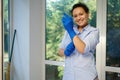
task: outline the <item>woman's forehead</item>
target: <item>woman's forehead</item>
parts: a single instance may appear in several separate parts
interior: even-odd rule
[[[85,12],[85,11],[82,7],[78,7],[74,9],[73,12],[73,13],[80,12]]]

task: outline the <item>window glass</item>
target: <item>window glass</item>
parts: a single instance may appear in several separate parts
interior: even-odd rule
[[[46,80],[62,80],[63,72],[63,67],[61,66],[47,65],[46,66]]]
[[[106,80],[120,80],[120,73],[110,72],[106,72]]]
[[[107,37],[106,49],[107,47],[106,52],[106,65],[109,66],[116,67],[120,67],[120,0],[115,0],[117,1],[112,0],[108,0],[107,3],[107,35],[106,39]]]
[[[4,21],[3,26],[3,30],[4,34],[3,32],[4,42],[4,48],[3,61],[4,65],[3,66],[3,74],[4,72],[3,78],[6,79],[5,77],[6,75],[5,76],[7,68],[8,63],[7,65],[9,54],[9,41],[10,43],[9,36],[9,27],[8,20],[9,22],[8,17],[8,0],[3,0],[3,19]]]
[[[46,57],[45,55],[46,60],[62,61],[65,59],[58,56],[58,51],[59,45],[63,36],[64,32],[64,30],[61,20],[62,15],[63,17],[63,13],[71,14],[70,13],[70,11],[73,5],[78,2],[84,2],[89,7],[90,11],[90,13],[93,15],[90,15],[90,24],[95,27],[96,27],[96,0],[46,0]]]
[[[3,56],[2,52],[3,54],[3,49],[2,51],[3,48],[3,44],[2,46],[3,42],[3,37],[2,33],[3,35],[3,30],[2,26],[3,24],[3,20],[1,15],[3,15],[2,9],[3,11],[2,7],[3,9],[2,0],[0,0],[0,80],[2,80],[3,76],[2,78],[2,74],[3,70],[2,72],[3,68],[2,63],[3,59],[2,61],[3,57],[1,56]]]

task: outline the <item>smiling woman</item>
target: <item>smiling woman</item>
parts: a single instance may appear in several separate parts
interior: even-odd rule
[[[66,14],[63,15],[62,20],[63,26],[65,30],[65,33],[61,43],[60,42],[59,52],[62,52],[58,54],[64,54],[65,58],[65,64],[64,71],[63,80],[74,80],[78,79],[85,80],[98,80],[97,76],[98,76],[96,68],[95,61],[94,57],[93,57],[95,53],[96,46],[99,42],[99,31],[98,29],[93,27],[88,21],[89,13],[89,9],[86,4],[79,2],[75,4],[74,4],[72,8],[71,13],[73,17],[70,16]]]
[[[66,57],[60,57],[58,54],[58,49],[61,41],[63,37],[64,31],[65,31],[63,27],[63,25],[61,19],[63,15],[63,13],[66,13],[70,15],[70,11],[72,7],[71,5],[73,5],[81,0],[46,0],[46,48],[45,59],[46,63],[45,61],[46,69],[46,80],[49,80],[51,78],[53,80],[62,80],[64,65],[65,64],[60,64],[64,62],[64,58]],[[92,13],[92,17],[91,15],[89,20],[90,22],[93,26],[96,26],[96,0],[92,0],[88,1],[89,0],[82,0],[80,1],[85,3],[89,5],[87,6],[90,6],[90,12]],[[55,71],[52,71],[53,70]]]

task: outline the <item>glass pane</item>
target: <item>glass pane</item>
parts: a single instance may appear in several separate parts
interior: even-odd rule
[[[106,80],[120,80],[120,73],[108,72],[106,72]]]
[[[117,1],[112,0],[108,0],[107,3],[107,38],[106,49],[107,47],[106,51],[107,55],[106,53],[106,64],[107,66],[120,67],[120,0],[115,0]]]
[[[61,17],[63,16],[63,12],[64,13],[70,14],[70,9],[71,11],[72,5],[74,5],[76,3],[81,1],[82,2],[86,3],[88,6],[89,8],[90,6],[90,12],[92,15],[90,17],[90,23],[92,26],[96,26],[96,0],[46,0],[46,56],[45,56],[47,60],[63,61],[64,59],[58,56],[58,52],[59,44],[62,38],[64,33],[64,29],[61,21]]]
[[[3,76],[4,80],[6,79],[6,74],[5,74],[7,70],[7,64],[8,66],[7,62],[8,64],[8,58],[9,54],[8,56],[9,52],[9,30],[8,17],[8,0],[3,0],[3,11],[4,15],[3,16],[4,20],[3,27],[4,31],[3,36],[4,34],[3,38],[4,36],[4,56],[3,54],[4,67],[3,66],[4,72],[3,70],[4,75]]]
[[[63,72],[63,67],[61,66],[47,65],[46,66],[46,80],[62,80]]]
[[[2,0],[0,0],[0,80],[2,80],[3,76],[2,78],[2,69],[3,71],[2,67],[3,69],[2,62],[3,56],[2,58],[3,54],[1,53],[3,53],[2,48],[3,50],[3,44],[2,46],[3,42],[3,38],[2,33],[3,35],[2,31],[3,33],[2,26],[3,20],[1,15],[3,14],[2,11],[3,5],[2,4]]]

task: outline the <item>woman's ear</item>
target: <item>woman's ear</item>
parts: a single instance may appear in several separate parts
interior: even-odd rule
[[[89,21],[92,17],[90,13],[87,14],[88,16]]]

